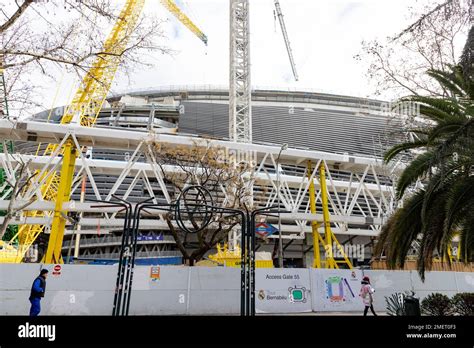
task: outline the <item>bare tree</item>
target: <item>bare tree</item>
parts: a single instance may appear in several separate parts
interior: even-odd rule
[[[37,173],[30,174],[27,170],[29,163],[30,165],[31,160],[25,163],[20,157],[19,160],[20,164],[15,172],[13,178],[5,178],[5,180],[8,185],[10,192],[8,196],[9,202],[7,210],[3,212],[3,221],[0,225],[0,240],[2,240],[12,219],[21,211],[36,201],[36,196],[27,201],[18,201],[17,198],[30,183],[31,181]]]
[[[206,143],[206,145],[180,146],[174,146],[162,144],[153,144],[154,155],[165,182],[171,188],[167,190],[173,194],[172,199],[176,200],[184,189],[192,185],[200,185],[208,190],[215,205],[225,208],[246,209],[252,209],[251,191],[250,186],[253,181],[252,161],[237,161],[225,149]],[[196,233],[196,241],[190,241],[190,236],[177,228],[173,222],[175,218],[174,213],[168,213],[165,218],[169,228],[184,259],[188,260],[191,267],[196,262],[203,258],[206,253],[227,238],[229,232],[239,224],[238,219],[219,212],[214,216],[210,225],[204,229]],[[199,227],[201,217],[188,214],[189,222],[195,228]]]
[[[1,43],[0,54],[3,58],[6,71],[7,96],[9,100],[12,115],[21,116],[29,109],[50,107],[39,96],[42,88],[55,86],[56,71],[64,69],[69,73],[76,73],[80,79],[91,66],[96,57],[104,54],[103,45],[106,35],[119,17],[121,3],[107,0],[54,0],[48,1],[12,0],[0,5],[0,39]],[[168,49],[158,44],[158,39],[164,37],[161,28],[162,20],[142,15],[134,31],[127,34],[130,38],[124,50],[120,54],[122,58],[121,72],[131,73],[136,66],[151,65],[145,58],[147,52],[171,53]]]
[[[357,60],[369,62],[367,77],[375,83],[375,91],[376,95],[388,96],[396,98],[408,94],[444,95],[446,93],[425,73],[429,69],[437,69],[446,70],[449,65],[455,65],[459,60],[466,36],[472,24],[472,17],[473,5],[471,0],[449,0],[437,5],[431,4],[418,9],[408,8],[415,22],[401,32],[384,40],[362,41],[362,53],[355,56]]]

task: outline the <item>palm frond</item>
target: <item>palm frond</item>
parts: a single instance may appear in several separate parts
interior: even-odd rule
[[[399,179],[397,183],[397,198],[400,199],[403,195],[408,187],[416,182],[420,178],[428,173],[435,162],[437,158],[436,152],[428,151],[416,157],[404,170]]]
[[[444,227],[445,233],[454,229],[452,227],[458,226],[465,217],[470,214],[473,214],[474,206],[474,177],[469,177],[455,182],[447,193],[446,204],[446,219],[444,223]]]
[[[425,271],[432,269],[433,258],[434,252],[438,251],[442,257],[447,257],[447,250],[440,250],[441,241],[443,236],[445,214],[444,203],[446,192],[441,192],[437,195],[438,203],[431,206],[428,215],[428,223],[423,224],[421,233],[422,235],[418,257],[417,267],[420,277],[424,282],[425,276]]]
[[[466,125],[466,121],[464,120],[456,119],[452,118],[454,119],[444,121],[439,123],[437,126],[432,129],[429,135],[429,142],[433,142],[440,137],[448,135],[453,135],[451,134],[456,133],[460,130]]]
[[[454,95],[463,97],[467,94],[463,89],[463,81],[456,76],[455,69],[451,71],[433,70],[428,70],[427,74],[434,79],[444,88],[450,91]]]
[[[438,204],[437,200],[439,199],[437,195],[441,192],[444,194],[448,192],[453,185],[462,177],[462,172],[460,175],[459,170],[463,168],[463,162],[458,162],[450,161],[439,168],[437,173],[431,177],[427,184],[425,189],[425,193],[423,205],[421,213],[421,218],[424,224],[428,223],[428,216],[427,212],[431,209],[432,205]]]
[[[374,252],[379,254],[384,250],[386,254],[388,267],[392,269],[399,267],[403,267],[405,259],[410,249],[413,242],[421,231],[422,227],[420,215],[425,192],[421,190],[406,200],[403,207],[399,209],[390,217],[388,222],[384,225]]]
[[[412,149],[427,147],[428,141],[423,139],[423,140],[420,139],[409,142],[401,143],[394,146],[387,151],[384,155],[384,160],[386,163],[390,162],[393,158],[402,152],[405,151]]]
[[[464,261],[471,261],[474,256],[474,103],[474,81],[471,73],[466,75],[465,66],[455,66],[446,71],[430,70],[427,74],[438,82],[449,95],[445,97],[413,96],[402,98],[399,102],[410,101],[419,104],[421,115],[429,121],[408,130],[419,138],[395,145],[385,153],[384,159],[387,163],[404,151],[419,149],[424,150],[422,154],[417,155],[404,169],[396,184],[396,197],[401,200],[408,188],[419,180],[423,182],[425,189],[416,191],[412,196],[404,200],[405,206],[396,210],[383,227],[375,250],[377,254],[385,251],[389,268],[402,267],[408,252],[415,243],[419,242],[417,267],[420,275],[424,281],[424,271],[432,268],[433,256],[437,255],[449,261],[448,252],[455,234],[459,233],[461,254]],[[470,39],[474,39],[474,31],[470,30]]]
[[[465,216],[465,218],[459,232],[459,237],[460,239],[459,244],[461,251],[461,256],[464,262],[474,262],[474,213],[471,211],[470,215]]]
[[[460,112],[459,104],[453,104],[452,101],[443,98],[424,96],[418,96],[412,96],[406,97],[401,99],[400,102],[413,102],[418,104],[420,108],[420,114],[436,122],[441,121],[450,116]]]
[[[469,31],[467,40],[462,53],[460,61],[460,65],[462,68],[464,79],[471,82],[474,77],[474,26],[471,26]],[[474,95],[470,94],[470,98],[474,100]],[[474,89],[471,89],[470,93],[473,93]]]

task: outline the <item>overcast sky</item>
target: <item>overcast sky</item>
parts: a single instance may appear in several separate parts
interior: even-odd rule
[[[382,38],[399,32],[411,23],[409,6],[436,1],[432,0],[361,0],[357,1],[341,0],[280,0],[300,80],[294,82],[278,20],[273,18],[274,0],[250,0],[251,12],[251,70],[253,86],[269,86],[284,89],[307,89],[362,97],[373,96],[373,89],[365,75],[367,66],[353,59],[355,54],[360,53],[361,41]],[[153,69],[145,68],[133,74],[131,81],[122,75],[117,75],[112,89],[114,93],[132,90],[174,85],[228,85],[229,75],[229,0],[177,0],[178,5],[189,15],[208,37],[209,42],[207,47],[160,5],[158,0],[148,0],[144,8],[147,13],[170,19],[164,26],[166,37],[162,43],[177,52],[172,56],[160,55],[144,58],[154,63]],[[65,78],[55,105],[62,105],[66,103],[69,80]],[[57,88],[45,91],[45,97],[51,100]]]

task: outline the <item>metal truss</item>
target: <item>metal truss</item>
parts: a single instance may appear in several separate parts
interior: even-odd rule
[[[37,122],[11,123],[0,120],[0,136],[6,139],[63,144],[67,139],[71,139],[79,154],[76,164],[72,190],[73,196],[79,192],[82,177],[86,176],[96,200],[110,200],[112,194],[120,193],[126,200],[139,183],[143,189],[143,198],[153,198],[154,202],[170,202],[173,193],[165,183],[152,150],[152,144],[165,143],[171,146],[191,146],[202,145],[223,147],[228,155],[254,160],[253,187],[253,202],[256,207],[268,207],[274,205],[279,195],[286,213],[281,214],[283,239],[303,239],[306,232],[311,232],[311,221],[323,221],[319,178],[316,169],[323,163],[326,170],[330,218],[334,234],[377,236],[382,224],[394,207],[393,189],[387,168],[377,159],[289,148],[281,155],[278,166],[276,159],[280,150],[278,146],[259,145],[149,132],[142,132],[46,124]],[[64,211],[84,213],[79,223],[83,229],[106,228],[117,228],[123,225],[123,219],[115,208],[94,208],[94,204],[77,202],[73,200],[63,204]],[[62,157],[39,156],[12,154],[5,148],[0,157],[1,166],[10,180],[14,180],[15,174],[22,162],[28,164],[27,171],[32,173],[36,170],[46,173],[53,173],[61,167]],[[38,200],[23,210],[43,210],[45,214],[39,217],[17,217],[13,223],[24,224],[41,224],[46,226],[46,231],[51,221],[51,213],[54,209],[54,202],[42,200],[39,190],[47,176],[37,175],[27,190],[19,196],[16,204],[21,204],[36,196]],[[88,159],[81,150],[84,146],[106,148],[125,151],[132,153],[126,161]],[[143,229],[167,230],[166,223],[158,213],[154,218],[144,219],[141,225]],[[96,183],[97,177],[107,175],[115,180],[110,192],[104,193]],[[311,179],[316,187],[316,214],[310,212],[308,192]],[[222,186],[221,205],[229,198],[227,190]],[[9,203],[5,192],[0,199],[0,209]],[[166,166],[166,171],[180,171],[176,166]],[[306,165],[309,160],[315,164],[310,173]],[[280,185],[277,185],[277,167],[280,171]],[[271,217],[266,218],[272,223]]]
[[[229,136],[231,140],[241,142],[252,142],[251,91],[250,45],[249,16],[249,0],[230,0],[230,75],[229,98]]]

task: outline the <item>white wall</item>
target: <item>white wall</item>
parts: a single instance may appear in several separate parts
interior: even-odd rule
[[[474,274],[466,272],[429,272],[426,276],[426,280],[423,284],[415,271],[355,270],[277,269],[256,269],[256,313],[283,313],[321,311],[360,311],[364,308],[359,295],[361,277],[365,275],[369,276],[375,289],[375,307],[377,311],[385,311],[385,296],[408,290],[414,290],[417,296],[423,298],[433,292],[440,292],[451,296],[458,292],[474,292]],[[135,266],[133,290],[130,306],[130,315],[144,315],[229,314],[240,314],[240,269],[217,267],[210,268],[196,267],[162,266],[160,270],[160,280],[152,281],[150,277],[150,266]],[[49,272],[46,295],[42,302],[42,315],[111,315],[116,281],[117,266],[93,265],[62,265],[61,275],[53,275],[52,265],[46,265]],[[30,304],[28,299],[32,282],[39,273],[42,265],[36,264],[0,264],[0,315],[28,315]],[[333,277],[343,285],[343,299],[330,299],[326,280]],[[303,298],[295,301],[290,294],[293,289],[302,289]],[[339,294],[338,287],[331,290],[334,294]]]
[[[424,282],[422,282],[417,271],[399,271],[377,270],[364,270],[363,274],[369,276],[372,285],[375,289],[374,300],[374,306],[376,310],[385,310],[386,305],[384,296],[388,296],[394,293],[410,290],[415,291],[415,297],[420,298],[420,303],[427,296],[435,292],[444,294],[450,297],[460,292],[474,292],[474,273],[468,272],[444,272],[440,271],[426,272]]]
[[[266,269],[256,269],[256,292],[255,296],[256,300],[256,313],[300,313],[312,311],[312,303],[310,273],[310,269],[299,269],[289,268],[283,269],[270,268]],[[293,292],[299,291],[303,296],[300,298],[291,298]]]
[[[320,311],[324,312],[333,311],[343,312],[348,311],[358,311],[364,308],[362,304],[362,300],[359,296],[361,285],[362,275],[362,271],[358,270],[319,269],[311,269],[311,274],[313,306],[313,311],[319,312]]]

